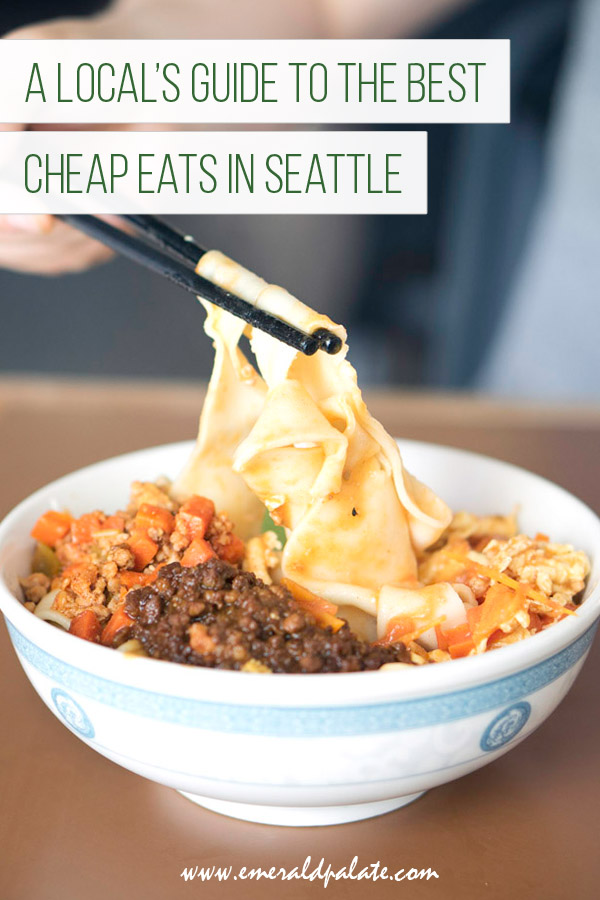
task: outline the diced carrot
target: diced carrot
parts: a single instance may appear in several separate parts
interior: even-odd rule
[[[102,627],[94,611],[90,609],[86,609],[73,618],[70,623],[69,632],[78,637],[91,642],[98,642],[102,631]]]
[[[144,531],[151,529],[160,529],[166,534],[171,534],[175,526],[175,520],[173,514],[168,510],[163,507],[146,503],[140,505],[135,518],[135,528]]]
[[[241,538],[234,534],[232,534],[229,543],[218,546],[218,556],[222,559],[232,564],[240,563],[243,559],[245,554],[245,545]]]
[[[73,519],[68,513],[60,512],[53,510],[48,510],[36,522],[31,532],[31,536],[36,540],[50,547],[54,548],[59,540],[66,536],[73,524]]]
[[[535,535],[535,539],[536,541],[545,542],[549,542],[550,539],[548,535],[547,535],[543,533],[539,532]]]
[[[324,627],[330,626],[334,632],[338,631],[346,622],[337,616],[338,607],[331,602],[319,597],[309,590],[290,579],[284,577],[281,580],[281,584],[288,589],[302,610],[312,615],[318,623]]]
[[[154,582],[158,574],[158,568],[153,571],[148,573],[129,571],[121,571],[119,574],[119,579],[122,585],[129,590],[135,587],[145,586]]]
[[[123,516],[117,515],[112,515],[107,517],[102,526],[100,530],[107,531],[111,530],[122,532],[125,530],[125,520]]]
[[[73,541],[78,544],[86,544],[92,542],[94,534],[102,529],[104,525],[104,517],[98,512],[91,512],[80,516],[73,524],[71,533]]]
[[[193,540],[185,551],[181,559],[181,565],[188,567],[196,566],[202,564],[217,555],[210,544],[202,538],[197,538]]]
[[[470,638],[461,642],[454,643],[449,645],[448,651],[452,659],[455,659],[467,656],[474,648],[474,641]]]
[[[154,558],[158,550],[158,544],[151,540],[147,534],[141,531],[134,531],[130,536],[127,542],[130,549],[134,557],[134,566],[137,571],[143,570]]]
[[[215,514],[215,506],[212,500],[198,495],[193,495],[180,507],[175,520],[183,525],[183,530],[192,540],[196,538],[203,538]]]
[[[121,606],[113,613],[110,619],[103,629],[100,640],[102,644],[108,646],[112,644],[119,631],[133,624],[135,620],[126,613],[125,609]]]
[[[125,521],[123,516],[115,515],[106,517],[100,512],[96,511],[91,513],[86,513],[74,521],[72,529],[72,537],[74,542],[78,544],[90,544],[98,534],[108,531],[114,531],[123,532],[125,529]]]

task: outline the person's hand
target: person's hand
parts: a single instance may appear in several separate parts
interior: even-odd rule
[[[0,267],[36,274],[55,275],[80,271],[105,261],[112,256],[112,252],[102,244],[90,238],[50,215],[0,215]],[[4,37],[9,39],[91,38],[96,36],[97,26],[95,20],[73,19],[28,26],[14,31]],[[0,131],[19,130],[24,126],[0,125]]]
[[[103,245],[89,238],[50,215],[0,215],[0,267],[30,273],[55,275],[67,272],[75,272],[107,260],[111,255],[111,251]],[[18,130],[20,126],[0,125],[0,131]]]
[[[217,5],[205,0],[175,0],[167,5],[161,0],[121,0],[112,5],[107,12],[93,17],[63,19],[26,26],[5,35],[9,39],[97,39],[120,38],[241,37],[302,36],[319,36],[312,21],[312,12],[305,12],[305,0],[292,0],[291,7],[297,6],[296,17],[291,19],[280,0],[266,0],[256,7],[245,0],[225,0]],[[50,215],[13,215],[0,217],[0,266],[24,272],[52,275],[80,271],[111,258],[112,253],[109,249]],[[144,126],[121,126],[102,126],[102,128],[143,130]],[[13,130],[24,126],[0,126],[0,130]]]
[[[257,38],[268,39],[343,37],[387,37],[403,35],[417,26],[418,22],[469,0],[406,0],[401,5],[395,0],[302,0],[262,0],[253,4],[245,0],[171,0],[115,0],[107,11],[91,17],[62,19],[26,26],[5,35],[9,39],[30,39],[191,38],[216,39]],[[109,258],[112,253],[104,246],[48,215],[24,215],[20,216],[0,216],[0,266],[28,272],[51,274],[79,271]],[[145,126],[115,126],[120,129],[144,130]],[[1,131],[21,126],[0,126]]]
[[[76,272],[105,261],[111,256],[111,250],[49,215],[13,215],[0,217],[0,267],[36,274],[56,275],[69,272]]]

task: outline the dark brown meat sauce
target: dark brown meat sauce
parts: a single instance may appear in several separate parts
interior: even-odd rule
[[[318,626],[311,615],[302,611],[287,589],[281,586],[268,586],[251,573],[244,572],[221,560],[215,558],[198,567],[182,567],[178,562],[164,567],[154,584],[130,591],[125,602],[126,612],[135,619],[128,636],[139,640],[151,657],[188,664],[225,669],[241,669],[259,663],[276,673],[345,672],[376,669],[389,662],[409,662],[408,654],[403,645],[379,646],[362,641],[354,635],[346,624],[335,633],[331,629]]]

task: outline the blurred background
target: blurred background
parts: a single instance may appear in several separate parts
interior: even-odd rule
[[[343,217],[203,216],[171,218],[172,223],[194,235],[203,245],[217,248],[348,326],[351,358],[364,385],[404,385],[467,390],[547,400],[596,402],[600,396],[600,370],[597,346],[600,323],[600,0],[424,0],[419,4],[397,0],[353,3],[362,15],[352,36],[379,37],[510,38],[512,42],[512,124],[429,126],[429,212],[428,216]],[[0,368],[2,372],[108,376],[208,378],[213,352],[203,333],[203,312],[190,296],[124,260],[114,260],[79,273],[45,276],[0,269]],[[60,17],[106,12],[110,4],[72,0],[35,0],[26,5],[0,4],[1,32]],[[289,5],[289,36],[319,36],[295,31],[294,4]],[[387,18],[371,22],[368,13],[386,7]],[[191,26],[185,37],[218,36]],[[198,13],[213,3],[195,0]],[[285,27],[286,2],[277,6]],[[269,3],[246,4],[258,10]]]

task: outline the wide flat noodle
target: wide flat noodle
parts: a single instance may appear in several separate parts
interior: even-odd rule
[[[441,582],[416,589],[389,585],[382,587],[379,598],[377,614],[377,633],[380,638],[384,636],[390,623],[399,615],[412,619],[417,632],[431,623],[442,624],[447,629],[466,623],[467,619],[465,607],[457,591],[450,584]],[[419,641],[426,649],[431,650],[437,648],[437,638],[434,627],[430,627],[420,633]]]
[[[198,438],[191,457],[172,487],[173,495],[181,501],[193,494],[208,496],[214,501],[217,509],[227,512],[240,536],[246,540],[260,532],[264,511],[263,504],[233,467],[234,455],[239,445],[254,425],[264,406],[267,392],[266,384],[238,347],[238,343],[244,331],[245,323],[214,305],[202,301],[207,313],[205,329],[214,342],[215,356],[213,370],[200,420]],[[264,282],[255,276],[244,279],[236,278],[236,273],[221,272],[222,280],[231,277],[231,288],[250,302],[256,297]],[[208,253],[208,263],[214,262]]]
[[[347,359],[346,331],[278,287],[266,283],[215,250],[203,256],[197,271],[216,283],[309,333],[322,326],[339,335],[343,342],[341,353],[331,356],[321,351],[310,358],[208,306],[207,331],[213,336],[217,355],[207,401],[202,414],[198,446],[176,489],[208,494],[232,519],[242,534],[238,515],[243,511],[247,525],[256,511],[240,487],[240,480],[270,511],[275,520],[286,527],[288,538],[282,560],[283,574],[329,600],[376,614],[379,594],[383,585],[416,584],[416,552],[434,542],[451,520],[450,510],[436,495],[405,471],[397,445],[367,410],[358,387],[356,373]],[[262,379],[244,358],[236,344],[244,331],[248,334]],[[215,498],[215,471],[219,476],[220,495]],[[232,467],[231,480],[223,473]]]

